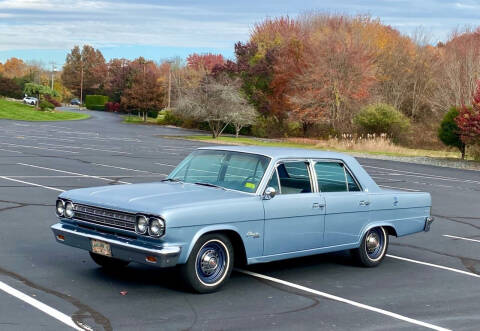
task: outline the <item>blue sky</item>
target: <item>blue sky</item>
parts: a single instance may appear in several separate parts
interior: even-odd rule
[[[238,41],[246,41],[254,24],[267,17],[286,15],[293,17],[310,10],[347,14],[369,14],[398,29],[403,33],[410,34],[419,27],[429,33],[432,43],[446,39],[453,29],[477,25],[480,21],[480,2],[467,0],[452,1],[440,0],[329,0],[317,1],[313,0],[275,1],[266,0],[218,1],[209,0],[187,1],[165,1],[143,0],[138,1],[106,0],[99,1],[91,0],[80,1],[66,0],[0,0],[0,63],[13,56],[28,60],[39,60],[45,65],[52,61],[60,65],[64,62],[66,53],[75,45],[89,44],[101,50],[106,58],[120,57],[133,58],[143,56],[157,61],[177,56],[185,57],[192,52],[202,53],[207,52],[221,53],[227,57],[233,57],[233,44]]]

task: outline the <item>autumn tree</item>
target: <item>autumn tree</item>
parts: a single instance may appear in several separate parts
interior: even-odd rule
[[[126,59],[122,58],[116,58],[110,60],[107,65],[108,68],[107,77],[105,84],[105,89],[110,99],[115,102],[120,102],[122,96],[124,91],[127,86],[127,82],[131,74],[131,70],[130,61]]]
[[[203,70],[211,72],[214,67],[218,65],[222,65],[225,61],[224,57],[220,54],[211,54],[213,53],[199,54],[195,53],[188,56],[186,60],[187,66],[195,70]]]
[[[88,45],[84,45],[81,51],[79,46],[75,46],[67,56],[63,69],[61,77],[62,81],[65,86],[73,91],[83,99],[83,95],[97,91],[102,87],[105,82],[105,78],[107,74],[107,66],[104,58],[100,50],[96,49]]]
[[[436,92],[431,101],[433,106],[443,113],[453,105],[469,104],[471,96],[474,95],[477,83],[480,76],[480,28],[474,31],[468,29],[463,32],[456,31],[445,44],[438,47],[441,57],[438,63],[439,75],[437,81]]]
[[[328,123],[336,129],[348,127],[351,122],[352,112],[370,97],[371,89],[375,82],[375,72],[374,59],[369,49],[361,41],[352,26],[339,19],[324,21],[323,33],[311,33],[309,54],[316,54],[306,58],[306,66],[291,82],[290,101],[293,107],[290,115],[292,119],[300,121],[305,128],[315,123],[322,122]],[[309,25],[313,28],[319,29],[319,26]]]
[[[456,123],[459,129],[462,142],[466,145],[480,144],[480,80],[477,80],[476,90],[473,96],[472,104],[471,108],[465,105],[462,105],[459,115],[456,118]]]
[[[131,71],[131,76],[129,79],[127,88],[123,92],[121,99],[122,106],[129,111],[135,110],[143,114],[143,120],[146,121],[148,112],[161,109],[164,103],[165,95],[165,90],[159,80],[159,73],[154,62],[145,60],[144,58],[138,58],[130,63]]]
[[[224,76],[215,78],[209,75],[204,77],[199,86],[195,88],[187,90],[180,98],[175,111],[182,116],[192,118],[201,121],[207,122],[212,133],[213,138],[219,137],[230,123],[235,120],[240,127],[242,114],[248,112],[252,112],[251,106],[244,97],[240,89],[240,82],[236,79],[232,79],[225,75]]]
[[[3,64],[3,76],[7,77],[8,78],[18,78],[24,76],[28,73],[28,66],[23,60],[13,57],[9,59]]]
[[[0,74],[0,96],[7,97],[15,98],[19,99],[23,98],[23,92],[21,86],[16,83],[14,79],[3,77]]]

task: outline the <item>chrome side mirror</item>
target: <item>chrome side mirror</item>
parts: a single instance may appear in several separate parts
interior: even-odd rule
[[[276,196],[276,192],[275,188],[271,187],[267,187],[264,193],[264,198],[265,200],[269,200]]]

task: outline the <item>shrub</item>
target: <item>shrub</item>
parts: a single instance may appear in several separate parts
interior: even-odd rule
[[[157,120],[158,125],[159,124],[166,125],[183,126],[184,120],[178,116],[174,114],[171,110],[162,110],[162,111],[158,113]]]
[[[109,111],[110,112],[118,112],[120,109],[120,104],[117,102],[107,102],[105,105],[105,110]]]
[[[465,145],[461,139],[460,130],[456,122],[456,118],[458,117],[460,112],[457,107],[453,106],[445,115],[442,120],[439,127],[438,132],[438,137],[444,144],[448,146],[452,146],[458,148],[462,154],[462,160],[465,156]]]
[[[87,109],[92,110],[99,110],[104,111],[105,109],[105,105],[108,101],[108,96],[98,95],[87,95],[85,98],[85,104]]]
[[[0,96],[8,97],[17,99],[21,99],[23,98],[23,94],[22,89],[20,85],[16,83],[14,79],[12,79],[0,76]]]
[[[41,111],[50,111],[54,109],[56,107],[53,104],[47,101],[44,100],[40,102],[39,107]]]
[[[410,121],[399,111],[387,104],[377,103],[368,106],[361,110],[353,119],[354,123],[362,133],[373,134],[380,134],[385,133],[394,140],[398,140],[401,136],[404,133],[410,128]]]
[[[49,95],[45,95],[45,100],[47,101],[56,107],[61,107],[61,103],[57,100],[51,96]]]

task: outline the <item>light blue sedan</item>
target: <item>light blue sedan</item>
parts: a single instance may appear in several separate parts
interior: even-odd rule
[[[430,216],[431,198],[429,193],[395,191],[381,189],[354,158],[343,154],[302,149],[250,147],[235,146],[202,148],[195,151],[182,161],[164,181],[153,183],[97,187],[71,190],[61,194],[56,203],[56,212],[60,221],[51,227],[58,242],[89,251],[93,260],[104,268],[123,268],[130,262],[138,262],[160,267],[178,266],[187,284],[197,292],[211,292],[221,287],[230,276],[234,263],[253,264],[349,249],[354,257],[362,266],[375,267],[383,260],[388,247],[389,235],[402,236],[428,230],[434,219]]]

